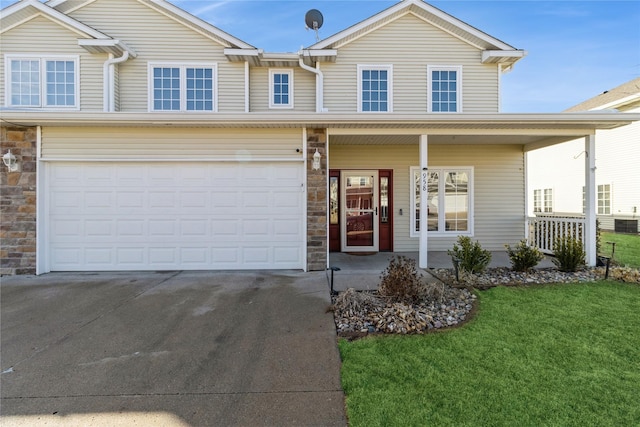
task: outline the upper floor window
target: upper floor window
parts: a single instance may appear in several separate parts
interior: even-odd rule
[[[13,107],[40,108],[78,108],[78,57],[36,56],[7,56],[6,60],[7,78],[7,105]]]
[[[280,70],[272,69],[269,74],[270,76],[270,108],[293,108],[293,70]]]
[[[391,65],[358,65],[358,112],[392,112],[392,94],[393,70]]]
[[[462,80],[462,67],[458,66],[444,67],[428,66],[428,112],[462,112],[461,88]]]
[[[217,79],[217,68],[215,64],[192,64],[185,65],[171,64],[149,64],[150,72],[150,92],[150,111],[216,111]]]

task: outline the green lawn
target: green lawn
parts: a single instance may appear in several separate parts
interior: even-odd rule
[[[353,426],[640,426],[640,285],[601,281],[596,283],[531,287],[497,287],[479,294],[479,310],[476,318],[462,328],[421,336],[380,336],[349,342],[342,340],[339,345],[342,358],[342,383],[346,394],[348,418]]]
[[[617,263],[631,267],[640,268],[640,235],[633,235],[605,232],[601,232],[601,247],[600,252],[606,256],[610,256],[611,254],[612,245],[606,243],[609,242],[616,242],[614,259]]]

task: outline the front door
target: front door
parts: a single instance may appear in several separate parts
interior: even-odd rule
[[[341,251],[346,252],[377,252],[379,248],[378,193],[378,170],[364,170],[362,171],[342,171],[340,191],[341,195]]]

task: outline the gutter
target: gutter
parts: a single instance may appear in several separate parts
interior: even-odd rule
[[[316,112],[319,113],[326,112],[329,110],[325,110],[323,104],[324,82],[324,78],[323,74],[319,68],[319,64],[317,64],[315,68],[309,66],[304,63],[304,57],[306,52],[308,57],[308,52],[300,50],[298,54],[299,56],[299,66],[303,69],[316,74]]]
[[[103,66],[103,82],[104,104],[104,112],[115,112],[115,74],[114,69],[115,64],[119,64],[128,60],[130,56],[129,50],[124,50],[123,55],[118,58],[113,58],[112,54],[109,55],[110,59],[106,60]]]

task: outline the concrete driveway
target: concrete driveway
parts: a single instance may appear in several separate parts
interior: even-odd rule
[[[314,425],[321,426],[346,425],[344,398],[339,379],[340,364],[332,315],[326,311],[330,301],[325,273],[273,272],[138,272],[134,273],[90,273],[5,277],[1,279],[1,391],[0,424],[4,426],[28,425],[137,426]]]

